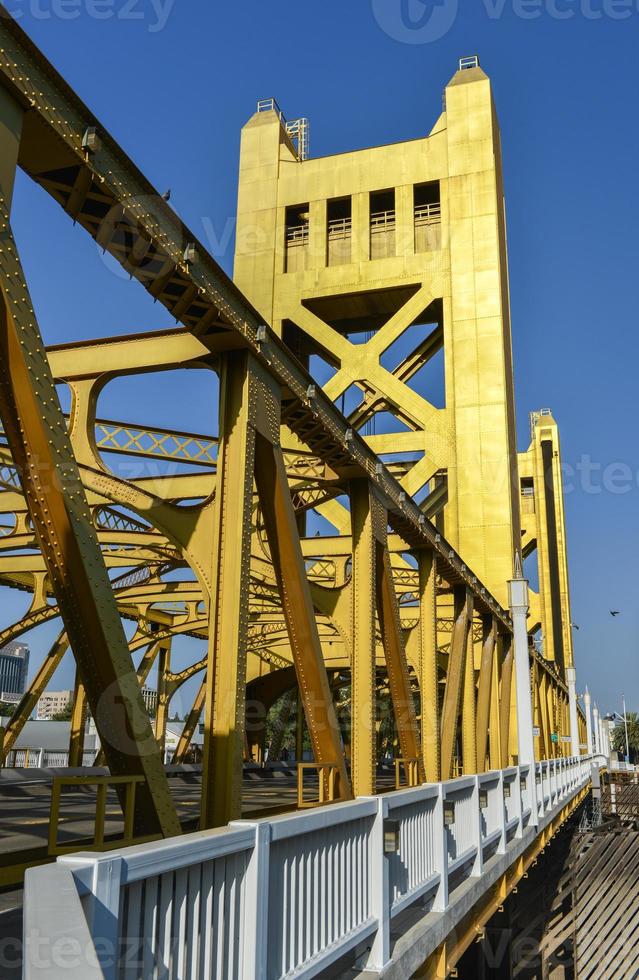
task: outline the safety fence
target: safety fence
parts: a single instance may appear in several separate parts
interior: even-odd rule
[[[69,750],[53,750],[40,747],[27,747],[10,750],[3,765],[7,768],[36,768],[41,769],[45,768],[68,767]],[[97,751],[93,750],[83,752],[82,767],[93,766]]]
[[[514,858],[590,780],[593,759],[561,759],[430,784],[253,822],[237,821],[222,829],[138,845],[103,854],[80,853],[59,858],[56,864],[29,870],[25,878],[25,978],[136,980],[140,978],[218,978],[244,980],[314,977],[347,954],[358,957],[358,968],[379,972],[390,960],[390,922],[411,906],[442,915],[450,909],[457,889],[471,877],[479,882],[493,860]]]
[[[8,753],[4,762],[4,768],[63,768],[69,766],[69,751],[60,749],[48,749],[41,747],[12,748]],[[83,752],[81,767],[92,767],[95,763],[96,758],[99,754],[99,749],[94,748]],[[170,748],[164,751],[164,765],[169,765],[172,760],[174,750]]]

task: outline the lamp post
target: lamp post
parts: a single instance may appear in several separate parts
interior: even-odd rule
[[[580,757],[580,743],[578,727],[577,695],[576,692],[576,668],[573,666],[566,668],[565,674],[568,687],[569,701],[570,736],[571,742],[571,754],[574,759]]]
[[[587,747],[588,755],[593,755],[593,750],[592,718],[591,713],[591,697],[587,686],[584,695],[584,704],[586,719]]]
[[[509,583],[509,602],[512,620],[516,686],[518,749],[519,764],[535,764],[531,689],[530,680],[530,660],[528,644],[527,618],[529,606],[528,591],[528,582],[523,576],[520,555],[516,552],[514,577]]]
[[[625,755],[625,762],[629,763],[630,760],[628,731],[627,720],[627,715],[625,703],[625,696],[622,694],[622,700],[623,714],[620,714],[614,710],[610,715],[605,715],[605,720],[614,721],[616,718],[624,723],[625,735],[625,746],[626,750]]]
[[[532,824],[538,825],[537,789],[535,767],[530,660],[528,641],[527,619],[529,607],[528,583],[523,574],[520,554],[516,551],[514,565],[514,577],[508,583],[509,602],[513,627],[513,640],[516,692],[518,749],[518,765],[529,765],[527,781],[530,788],[530,803],[532,811]]]
[[[625,730],[625,734],[626,752],[625,759],[626,763],[630,763],[629,742],[628,735],[627,714],[625,700],[625,696],[626,695],[622,694],[622,701],[623,717]]]

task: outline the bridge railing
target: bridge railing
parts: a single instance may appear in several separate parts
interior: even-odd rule
[[[287,977],[312,978],[348,953],[358,956],[361,967],[379,972],[390,960],[390,924],[410,906],[453,916],[458,886],[472,877],[479,883],[496,861],[512,863],[536,834],[590,780],[592,759],[582,758],[523,766],[416,787],[255,822],[237,821],[223,829],[138,845],[103,854],[80,853],[59,858],[57,864],[25,873],[25,980],[107,977],[111,980],[170,977],[277,980]],[[57,891],[76,889],[62,919]],[[56,963],[55,952],[65,940],[64,955]]]
[[[68,767],[69,750],[55,750],[38,747],[27,747],[9,750],[4,764],[5,768],[45,768]],[[96,749],[83,752],[82,766],[92,766],[96,755]]]

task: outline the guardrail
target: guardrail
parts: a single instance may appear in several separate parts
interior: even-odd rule
[[[62,791],[64,787],[76,789],[83,787],[96,787],[95,821],[93,839],[93,846],[97,851],[105,848],[105,835],[107,792],[109,788],[121,787],[123,794],[122,812],[123,824],[122,838],[115,846],[130,844],[134,838],[135,797],[137,785],[144,782],[144,775],[117,776],[89,774],[91,775],[53,776],[48,843],[48,853],[52,856],[60,855],[77,849],[77,844],[60,844],[58,840]]]
[[[357,953],[361,967],[378,973],[390,961],[390,922],[418,902],[423,910],[446,915],[452,929],[456,889],[470,878],[487,890],[494,878],[495,862],[512,863],[552,819],[590,781],[592,757],[516,767],[403,790],[255,822],[237,821],[223,829],[138,845],[105,854],[80,853],[59,858],[57,864],[28,870],[24,881],[25,980],[46,980],[176,977],[263,980],[313,977],[348,953]],[[53,953],[65,940],[65,955],[58,964]],[[60,894],[67,895],[64,918],[60,916]]]
[[[4,768],[63,768],[68,766],[69,750],[49,750],[42,748],[25,747],[9,750],[4,764]],[[98,751],[94,749],[83,753],[82,767],[92,766]]]

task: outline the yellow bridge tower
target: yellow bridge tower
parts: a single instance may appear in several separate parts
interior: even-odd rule
[[[505,606],[516,551],[527,558],[537,550],[539,595],[531,591],[530,635],[542,633],[533,662],[535,716],[546,753],[569,752],[567,699],[552,683],[552,673],[573,665],[558,426],[547,412],[533,414],[532,443],[527,453],[517,454],[505,214],[499,129],[489,80],[476,58],[464,59],[445,91],[443,112],[429,134],[419,139],[317,158],[308,158],[308,121],[287,122],[275,100],[264,100],[242,131],[234,280],[365,438],[481,580]],[[459,596],[441,591],[437,598],[437,649],[444,671],[450,638],[459,620]],[[353,497],[349,501],[329,501],[318,508],[350,556]],[[476,680],[482,669],[482,623],[476,619],[470,634]],[[510,725],[509,749],[493,747],[488,762],[512,756],[515,733]],[[393,555],[395,574],[411,567],[398,544]],[[464,770],[472,771],[474,750],[468,735]],[[403,627],[411,626],[409,607],[403,609]],[[431,707],[435,718],[441,708],[441,693]],[[407,631],[407,653],[411,655],[411,634]]]

